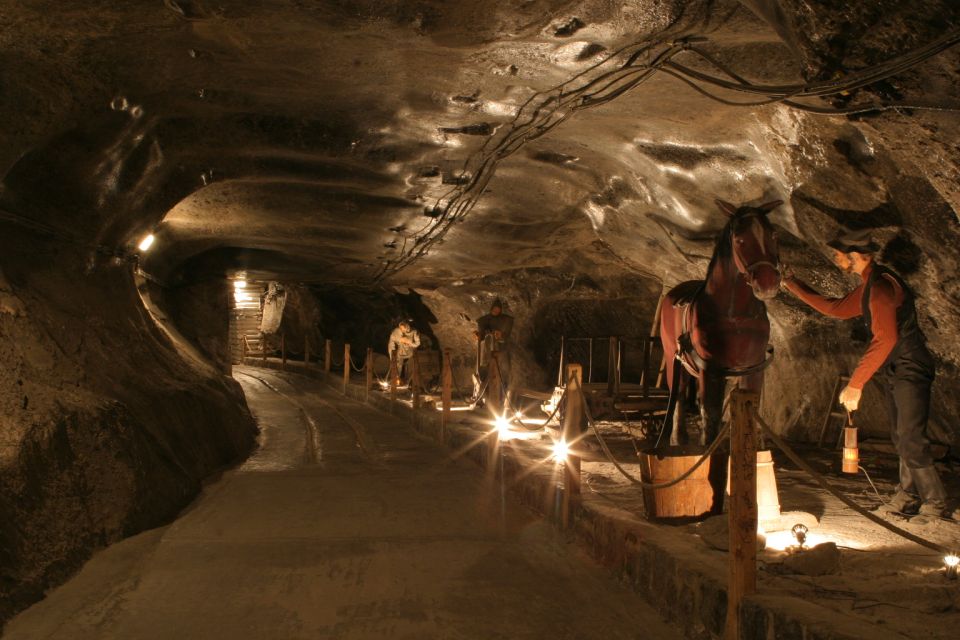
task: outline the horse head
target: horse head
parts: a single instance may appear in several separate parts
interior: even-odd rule
[[[780,199],[757,206],[737,206],[721,200],[717,200],[718,207],[729,217],[730,248],[736,268],[752,289],[756,298],[763,300],[773,298],[778,291],[781,281],[778,238],[775,230],[767,217],[769,212],[783,203]]]

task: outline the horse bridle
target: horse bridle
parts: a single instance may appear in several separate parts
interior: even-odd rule
[[[734,260],[742,274],[752,276],[754,271],[764,266],[768,266],[779,272],[781,270],[779,261],[776,263],[766,260],[760,260],[746,266],[742,265],[736,250],[732,251]],[[760,218],[766,214],[760,210],[752,209],[744,213],[735,215],[735,218],[739,219],[756,218]]]

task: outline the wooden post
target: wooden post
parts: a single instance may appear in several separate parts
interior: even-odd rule
[[[332,343],[330,339],[325,339],[324,356],[324,370],[326,374],[330,374],[332,365]]]
[[[261,339],[262,361],[264,366],[266,366],[267,356],[267,351],[266,334],[261,332]]]
[[[343,393],[346,395],[350,379],[351,366],[350,353],[350,343],[344,343],[344,358],[343,381]]]
[[[420,380],[419,363],[416,351],[414,351],[410,358],[411,368],[411,373],[410,380],[412,395],[412,405],[415,410],[420,408],[421,401],[420,390],[421,385]]]
[[[242,357],[241,363],[243,363],[247,356],[247,342],[245,336],[241,336],[240,338]]]
[[[447,348],[443,350],[443,356],[441,380],[442,384],[441,399],[442,403],[441,426],[440,439],[441,443],[445,441],[446,431],[451,418],[452,396],[452,389],[453,375],[451,361],[451,350]]]
[[[281,334],[281,370],[286,368],[287,355],[286,357],[285,334]]]
[[[649,397],[649,390],[650,386],[649,382],[650,378],[649,366],[654,344],[654,337],[650,337],[643,340],[642,378],[641,376],[642,390],[642,397],[645,398]]]
[[[395,351],[391,354],[390,369],[389,367],[390,390],[390,397],[391,401],[396,401],[397,395],[397,388],[399,372],[398,367],[398,361],[397,352]]]
[[[309,342],[309,335],[305,333],[304,342],[304,364],[308,364],[310,359]]]
[[[487,386],[485,400],[487,408],[496,416],[502,415],[503,411],[503,393],[498,360],[498,355],[496,351],[490,351],[489,355],[488,364]]]
[[[608,374],[607,390],[608,394],[611,398],[616,396],[619,391],[618,376],[618,362],[619,338],[615,336],[609,337],[608,356]]]
[[[561,525],[565,529],[570,526],[573,505],[579,501],[581,482],[581,459],[573,453],[572,446],[577,443],[583,432],[583,422],[585,415],[583,409],[582,378],[582,366],[578,364],[570,364],[566,366],[567,395],[562,427],[562,437],[568,448],[567,458],[564,464],[564,488],[561,509]]]
[[[365,401],[369,400],[370,392],[373,386],[373,379],[374,375],[373,370],[373,351],[372,347],[368,347],[366,351],[365,368]]]
[[[728,604],[725,639],[730,640],[739,640],[741,630],[740,611],[743,598],[755,592],[757,575],[756,562],[757,529],[758,523],[756,487],[756,437],[752,412],[759,406],[759,393],[737,389],[731,394],[730,477],[729,532],[729,567]]]

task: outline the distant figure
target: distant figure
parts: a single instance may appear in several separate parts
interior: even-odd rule
[[[880,248],[871,238],[868,230],[843,233],[827,244],[834,250],[833,260],[841,270],[858,275],[862,283],[845,297],[838,299],[825,298],[801,281],[791,277],[783,281],[784,287],[814,309],[830,317],[845,319],[860,317],[871,335],[871,343],[838,399],[851,412],[858,409],[864,384],[872,378],[878,379],[885,396],[892,425],[891,437],[900,459],[900,483],[893,498],[880,510],[907,513],[919,513],[921,517],[912,521],[918,522],[945,515],[947,497],[930,451],[927,429],[931,390],[935,375],[935,362],[927,347],[917,319],[913,294],[898,274],[874,261],[874,255]]]
[[[412,320],[408,319],[400,320],[398,325],[391,333],[388,344],[388,354],[392,358],[395,351],[397,356],[397,369],[396,373],[398,381],[406,378],[406,364],[420,345],[420,336],[418,331],[412,327]]]
[[[503,303],[499,298],[494,300],[488,314],[478,319],[475,335],[480,345],[479,354],[482,377],[486,378],[491,352],[497,352],[498,362],[504,386],[509,388],[510,366],[510,341],[514,320],[512,316],[503,313]]]

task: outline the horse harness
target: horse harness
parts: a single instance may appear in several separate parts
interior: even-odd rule
[[[681,332],[677,339],[675,359],[687,370],[690,375],[698,377],[701,372],[706,371],[708,365],[706,360],[700,356],[693,344],[691,332],[688,323],[689,312],[698,296],[703,290],[702,285],[686,300],[678,301],[674,304],[683,308],[681,319]],[[725,377],[745,377],[763,371],[771,364],[774,357],[774,350],[773,346],[768,346],[764,360],[758,364],[745,367],[712,367],[710,371]],[[675,369],[675,378],[679,372]]]

